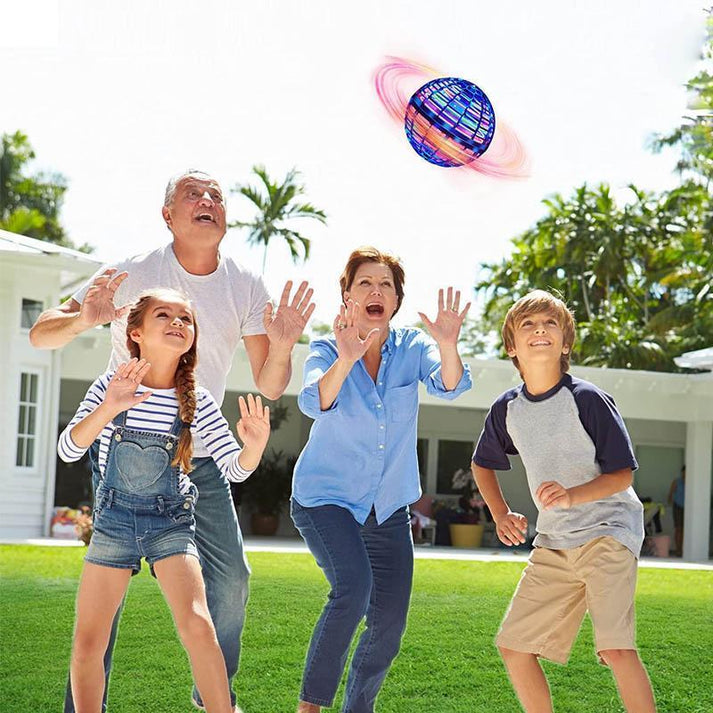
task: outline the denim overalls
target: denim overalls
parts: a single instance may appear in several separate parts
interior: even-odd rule
[[[178,467],[171,466],[182,424],[178,413],[168,435],[126,428],[126,411],[113,418],[115,428],[110,442],[104,474],[95,494],[94,531],[85,559],[89,562],[104,566],[133,569],[136,574],[140,569],[142,556],[146,558],[153,572],[153,565],[156,561],[177,554],[189,554],[199,557],[195,541],[195,524],[194,511],[198,493],[197,489]]]

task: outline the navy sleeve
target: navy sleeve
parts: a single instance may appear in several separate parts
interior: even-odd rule
[[[498,398],[491,407],[488,413],[472,459],[476,465],[494,470],[511,470],[511,465],[507,455],[517,455],[518,453],[507,431],[506,425],[507,405],[510,400],[516,396],[516,391],[509,391]]]
[[[633,451],[633,447],[625,425],[612,397],[599,389],[595,385],[573,378],[571,388],[578,410],[581,423],[594,443],[596,451],[596,459],[603,474],[626,468],[637,469],[638,465]]]

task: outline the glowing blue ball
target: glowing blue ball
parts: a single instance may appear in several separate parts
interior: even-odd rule
[[[485,93],[473,83],[459,78],[445,77],[431,80],[416,91],[408,102],[405,118],[405,129],[408,140],[415,151],[428,162],[443,167],[453,167],[465,165],[475,160],[485,152],[491,143],[495,129],[495,117],[492,105]]]

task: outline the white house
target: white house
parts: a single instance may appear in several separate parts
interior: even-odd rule
[[[73,506],[89,496],[89,480],[84,466],[57,464],[55,454],[57,431],[69,420],[92,379],[106,367],[109,351],[109,330],[98,328],[85,333],[59,352],[38,351],[29,346],[22,316],[25,307],[25,325],[33,320],[28,311],[56,303],[60,294],[69,294],[71,281],[86,278],[97,266],[92,257],[7,234],[0,234],[3,285],[0,305],[11,320],[4,320],[2,330],[10,347],[2,380],[3,405],[0,433],[0,537],[36,536],[48,533],[50,509],[55,503]],[[713,456],[713,374],[671,374],[608,369],[574,368],[572,373],[592,381],[614,396],[630,431],[640,465],[634,479],[638,495],[665,503],[671,480],[678,475],[683,464],[687,465],[684,559],[708,560],[711,537],[711,471]],[[452,473],[467,465],[490,403],[500,393],[518,382],[518,373],[508,361],[471,359],[475,387],[452,403],[422,395],[418,431],[418,450],[424,492],[449,495]],[[296,401],[307,345],[296,346],[292,381],[281,401],[288,409],[289,417],[271,439],[271,447],[297,454],[306,440],[311,422],[297,410]],[[246,353],[238,351],[229,377],[223,411],[232,424],[238,419],[237,395],[254,389]],[[534,521],[535,514],[521,464],[516,460],[512,471],[501,476],[504,491],[511,505]],[[666,511],[663,530],[672,532],[672,515]],[[30,451],[34,458],[32,464],[26,463]]]
[[[0,230],[0,398],[2,405],[0,416],[0,535],[11,536],[39,535],[48,533],[50,513],[54,503],[56,444],[62,364],[68,361],[61,352],[36,350],[29,345],[28,330],[43,309],[56,304],[98,269],[100,263],[90,255]]]

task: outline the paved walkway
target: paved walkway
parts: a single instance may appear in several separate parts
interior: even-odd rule
[[[502,549],[490,549],[486,548],[469,550],[446,547],[415,546],[415,559],[437,559],[494,562],[526,562],[529,552],[521,550],[509,551]],[[246,537],[245,542],[246,552],[264,552],[305,554],[310,552],[302,540],[294,538],[264,537]],[[713,561],[699,562],[685,562],[677,558],[659,558],[645,557],[640,560],[640,566],[645,568],[688,569],[713,571]],[[0,544],[26,544],[44,546],[75,547],[83,547],[82,543],[76,540],[49,538],[38,538],[34,539],[0,540]]]

